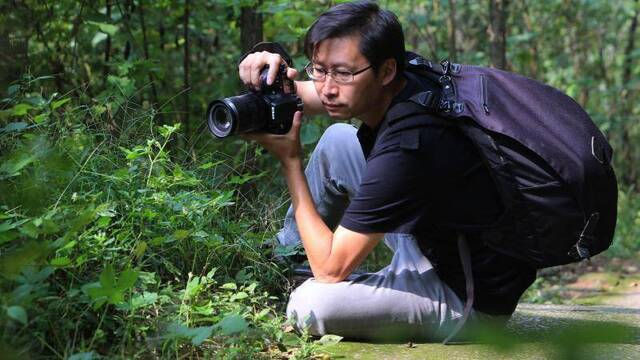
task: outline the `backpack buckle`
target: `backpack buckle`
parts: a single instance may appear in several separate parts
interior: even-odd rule
[[[425,91],[414,95],[408,100],[411,101],[430,110],[432,110],[434,106],[434,101],[435,97],[432,91]]]
[[[420,67],[426,67],[432,70],[433,66],[433,65],[431,61],[427,60],[420,56],[418,56],[409,61],[409,65]]]
[[[595,238],[593,234],[599,220],[599,213],[594,211],[590,216],[578,238],[577,243],[569,250],[568,255],[577,260],[581,260],[590,258],[590,253],[589,249],[586,244],[593,241],[594,237]]]
[[[450,68],[451,62],[450,64],[449,60],[444,60],[439,64],[442,66],[443,72],[443,76],[447,76],[450,72]]]
[[[448,101],[443,99],[442,101],[441,99],[439,106],[440,110],[446,113],[448,113],[452,110],[454,102],[452,101]]]
[[[590,258],[590,254],[589,249],[583,246],[580,246],[580,242],[578,242],[569,250],[568,255],[572,258],[578,261],[579,261]]]

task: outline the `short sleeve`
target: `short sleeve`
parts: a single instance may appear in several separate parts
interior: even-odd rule
[[[442,128],[436,126],[411,129],[394,133],[390,131],[382,134],[368,159],[358,191],[345,212],[340,225],[350,230],[363,233],[416,233],[418,226],[424,226],[424,217],[428,216],[433,202],[433,176],[430,172],[432,159],[428,148],[437,143],[437,139],[441,134]]]

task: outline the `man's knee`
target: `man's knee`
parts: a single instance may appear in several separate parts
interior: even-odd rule
[[[343,151],[344,148],[359,150],[359,143],[357,139],[357,130],[353,125],[342,123],[337,123],[331,125],[325,130],[318,143],[317,148],[329,151]]]
[[[307,329],[311,334],[320,336],[326,334],[331,326],[330,323],[336,320],[339,308],[338,299],[329,291],[325,288],[328,284],[323,284],[311,279],[299,286],[291,295],[287,307],[287,315],[289,319],[293,320],[296,326],[300,330]]]

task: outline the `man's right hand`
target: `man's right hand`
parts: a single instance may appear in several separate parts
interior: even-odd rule
[[[271,53],[264,51],[249,54],[242,61],[239,66],[239,75],[242,82],[249,88],[256,90],[260,89],[260,73],[265,66],[269,65],[267,80],[267,84],[272,84],[276,77],[280,65],[286,63],[279,54]],[[302,100],[304,104],[304,111],[306,115],[327,114],[323,106],[312,82],[313,81],[296,81],[296,93]],[[297,70],[289,67],[287,69],[287,77],[293,80],[298,74]]]
[[[270,85],[274,82],[280,65],[286,63],[279,54],[263,51],[249,54],[239,65],[239,75],[242,82],[249,88],[257,90],[260,88],[260,73],[267,64],[269,67],[267,78],[267,84]],[[297,75],[297,70],[289,67],[287,70],[287,77],[293,81]]]

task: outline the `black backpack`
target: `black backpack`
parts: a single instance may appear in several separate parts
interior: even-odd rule
[[[617,215],[617,181],[611,164],[612,150],[605,138],[582,108],[570,97],[554,88],[523,76],[491,68],[456,64],[445,61],[435,64],[413,53],[407,53],[407,70],[438,85],[390,108],[385,115],[387,127],[402,120],[404,126],[424,122],[458,127],[477,148],[485,165],[493,179],[505,210],[495,223],[482,226],[470,226],[463,224],[439,224],[456,230],[458,234],[458,248],[466,283],[466,301],[462,317],[444,343],[449,344],[463,327],[470,314],[474,300],[474,284],[469,250],[466,241],[466,233],[479,233],[487,245],[500,252],[519,259],[536,268],[543,268],[584,260],[605,250],[612,244]]]
[[[437,115],[428,117],[459,127],[478,149],[498,189],[505,211],[497,223],[484,227],[486,243],[496,250],[524,261],[539,269],[579,261],[604,251],[612,244],[617,212],[617,181],[611,165],[612,149],[605,138],[586,113],[573,99],[554,88],[523,76],[491,68],[456,64],[445,61],[435,64],[413,53],[408,53],[407,70],[440,85],[440,92],[429,90],[415,95],[407,101],[395,105],[386,114],[389,123],[427,113]]]

